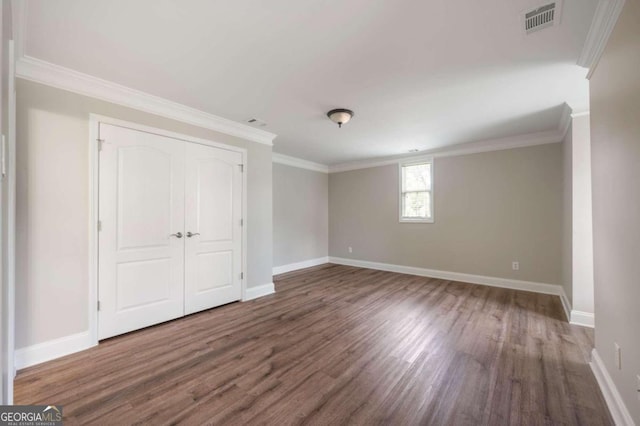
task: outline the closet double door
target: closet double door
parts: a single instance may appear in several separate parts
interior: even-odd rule
[[[98,280],[99,306],[99,339],[107,338],[241,299],[242,243],[242,153],[217,148],[108,124],[100,123],[99,184]]]

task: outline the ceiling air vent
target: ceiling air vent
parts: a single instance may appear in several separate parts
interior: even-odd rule
[[[540,7],[524,13],[524,29],[526,34],[541,30],[545,28],[553,26],[559,18],[558,13],[559,12],[555,2]]]

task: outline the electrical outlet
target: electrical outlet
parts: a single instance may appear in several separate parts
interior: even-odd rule
[[[614,343],[614,357],[615,364],[618,370],[622,370],[622,363],[621,350],[620,346],[616,343]]]
[[[348,251],[349,253],[353,253],[353,248],[352,247],[348,247]]]
[[[513,261],[512,264],[512,270],[517,271],[519,270],[519,261]]]

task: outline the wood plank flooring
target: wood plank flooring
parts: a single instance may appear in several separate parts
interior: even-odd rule
[[[66,424],[198,424],[423,425],[613,425],[587,361],[593,342],[592,330],[567,324],[558,297],[337,265],[325,265],[276,277],[276,294],[249,302],[236,303],[104,341],[98,347],[18,372],[15,388],[16,404],[62,404]]]

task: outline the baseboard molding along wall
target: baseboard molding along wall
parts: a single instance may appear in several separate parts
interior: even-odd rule
[[[83,332],[44,342],[15,350],[15,368],[18,370],[48,361],[91,348],[93,345],[89,331]],[[252,300],[264,296],[275,293],[274,284],[270,283],[256,287],[250,287],[246,289],[244,301]]]
[[[386,271],[442,279],[511,289],[561,296],[562,292],[562,287],[558,285],[517,280],[493,277],[428,269],[359,260],[334,257],[329,257],[330,264],[331,263]]]
[[[276,275],[297,270],[315,266],[324,264],[329,263],[329,257],[319,257],[321,258],[312,259],[280,266],[274,267],[272,274]]]
[[[323,264],[330,263],[421,276],[519,290],[559,296],[568,319],[572,324],[593,327],[594,319],[593,314],[571,310],[571,306],[562,287],[558,285],[468,274],[366,261],[334,257],[323,257],[272,268],[274,275]],[[15,365],[17,370],[48,361],[93,347],[90,334],[86,331],[19,349],[15,353]],[[243,301],[248,301],[275,293],[275,288],[273,282],[259,286],[246,288]]]
[[[594,328],[595,326],[595,318],[594,313],[585,312],[572,309],[572,305],[569,300],[563,287],[561,287],[561,292],[560,296],[562,303],[567,319],[571,324],[585,327]]]
[[[563,287],[558,285],[475,275],[413,267],[334,257],[322,257],[280,266],[273,268],[273,275],[281,274],[330,262],[337,264],[374,269],[449,280],[520,290],[528,291],[559,296],[568,322],[572,324],[594,328],[594,314],[573,310]]]
[[[605,366],[595,347],[592,351],[592,360],[590,364],[592,370],[604,397],[610,412],[616,425],[621,426],[635,426],[633,419]]]
[[[571,311],[570,323],[572,324],[586,327],[595,328],[595,319],[593,313],[584,312],[575,310]]]
[[[244,295],[243,301],[247,301],[255,299],[275,293],[275,288],[273,283],[269,283],[260,286],[254,287],[250,287],[246,288],[245,293],[245,297]]]
[[[566,293],[563,286],[562,288],[561,286],[561,292],[560,297],[565,314],[568,322],[571,322],[571,319],[572,305],[568,298]]]
[[[352,259],[333,257],[329,257],[330,263],[387,271],[434,278],[512,289],[559,296],[568,322],[572,324],[587,327],[594,328],[595,321],[594,314],[575,310],[573,310],[563,287],[559,285],[493,277],[421,268]]]
[[[78,333],[44,342],[23,348],[15,350],[15,368],[18,370],[48,361],[78,352],[94,346],[89,331]]]
[[[335,257],[330,256],[294,263],[273,268],[273,275],[276,275],[326,263],[330,263],[358,267],[436,278],[498,287],[560,296],[568,322],[576,313],[576,318],[581,321],[575,324],[590,326],[582,323],[588,323],[589,314],[593,322],[593,314],[575,311],[571,311],[571,306],[562,287],[558,285],[485,276],[428,269],[360,260]]]

